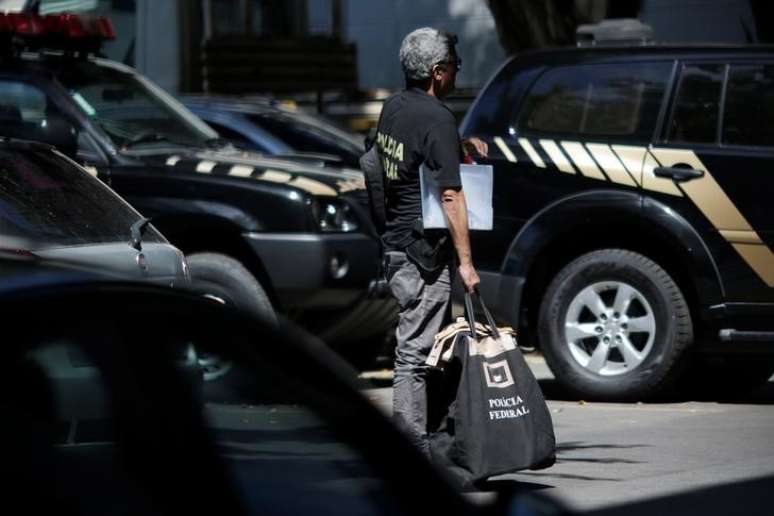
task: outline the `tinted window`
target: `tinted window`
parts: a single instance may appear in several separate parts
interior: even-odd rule
[[[0,84],[0,135],[13,138],[36,141],[42,141],[58,145],[66,141],[66,134],[61,131],[73,130],[68,124],[64,123],[64,118],[54,103],[50,101],[44,92],[35,86],[21,82],[2,80]]]
[[[6,357],[16,389],[2,389],[0,397],[8,427],[39,430],[29,437],[39,451],[31,456],[46,462],[37,463],[25,456],[26,471],[44,470],[63,506],[74,507],[73,514],[114,514],[118,504],[122,514],[169,514],[156,504],[172,500],[177,512],[190,513],[190,504],[201,503],[197,490],[214,481],[203,498],[212,501],[214,492],[224,494],[224,481],[230,481],[245,510],[235,512],[230,497],[223,497],[221,509],[210,514],[244,514],[274,516],[313,514],[317,516],[407,514],[397,504],[397,494],[383,476],[386,465],[372,462],[351,434],[370,435],[379,446],[394,446],[394,457],[402,467],[411,468],[414,462],[396,444],[385,421],[351,414],[362,402],[356,393],[331,380],[332,373],[315,371],[322,364],[290,340],[280,339],[286,354],[243,353],[256,342],[277,341],[255,324],[238,324],[236,319],[160,297],[156,302],[152,296],[131,297],[132,301],[110,296],[99,309],[86,300],[75,309],[62,311],[79,321],[63,328],[48,318],[45,332],[30,328],[21,343],[36,342],[36,346],[19,358],[20,346],[11,346]],[[194,342],[199,352],[217,350],[232,366],[215,386],[205,384],[202,393],[207,403],[194,403],[192,396],[201,388],[195,358],[186,342]],[[33,484],[47,495],[52,493],[36,471]],[[414,496],[429,489],[416,484]],[[148,327],[155,328],[152,338],[148,338]]]
[[[346,162],[356,163],[364,149],[355,136],[348,134],[343,131],[320,120],[298,116],[289,115],[279,112],[268,112],[260,114],[249,114],[248,118],[256,124],[297,151],[323,153],[341,157]]]
[[[223,138],[228,140],[238,146],[250,148],[255,148],[261,150],[265,150],[260,146],[251,141],[241,133],[221,124],[208,120],[207,124],[212,128]]]
[[[76,245],[128,241],[130,237],[130,226],[140,218],[139,214],[102,183],[74,165],[52,153],[5,147],[0,149],[0,236],[10,236],[32,241],[33,249],[58,245]],[[143,238],[145,242],[163,241],[150,227]]]
[[[520,128],[528,132],[551,133],[567,133],[575,135],[620,136],[645,140],[649,140],[653,134],[672,63],[637,63],[625,65],[594,65],[563,67],[550,70],[541,77],[530,93],[520,120]]]
[[[668,141],[696,143],[711,143],[716,142],[720,100],[725,65],[707,64],[709,65],[685,65],[682,70],[680,81],[668,134]]]
[[[724,113],[722,142],[730,144],[761,146],[774,146],[774,65],[758,65],[756,66],[731,66],[729,72]]]
[[[73,99],[87,116],[111,138],[115,145],[124,149],[132,147],[176,144],[190,146],[203,146],[210,140],[216,137],[216,133],[162,90],[140,76],[86,62],[71,66],[57,76],[69,91]]]
[[[39,123],[45,119],[48,105],[46,97],[44,93],[35,87],[22,83],[10,81],[0,81],[0,120],[4,124],[17,122],[30,123]]]

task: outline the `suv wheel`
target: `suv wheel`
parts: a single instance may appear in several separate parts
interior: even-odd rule
[[[539,339],[546,361],[561,384],[576,395],[592,399],[627,399],[647,397],[665,388],[676,378],[678,360],[693,339],[690,313],[681,291],[664,269],[643,255],[621,249],[605,249],[586,254],[574,260],[561,270],[550,284],[542,302],[539,317]]]
[[[205,295],[223,303],[232,305],[276,324],[277,320],[276,314],[266,293],[258,281],[238,260],[223,254],[206,252],[188,255],[187,259],[194,289]],[[202,369],[205,382],[210,382],[225,376],[231,368],[231,363],[223,360],[216,355],[202,352],[199,356],[199,364]]]

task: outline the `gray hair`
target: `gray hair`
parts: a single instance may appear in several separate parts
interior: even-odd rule
[[[437,63],[447,60],[450,56],[451,51],[457,40],[456,36],[430,27],[424,27],[413,31],[404,38],[399,51],[400,60],[405,76],[410,80],[424,80],[431,76],[432,67]]]

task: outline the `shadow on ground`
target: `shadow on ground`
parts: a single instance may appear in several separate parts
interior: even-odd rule
[[[770,380],[763,385],[746,393],[733,393],[725,395],[719,395],[715,393],[707,393],[695,392],[689,389],[681,389],[647,400],[648,403],[681,403],[694,401],[699,402],[716,402],[734,404],[774,405],[774,381]],[[569,393],[555,379],[542,379],[538,382],[547,400],[552,401],[582,401],[582,399]],[[623,402],[635,402],[638,400],[619,400]]]

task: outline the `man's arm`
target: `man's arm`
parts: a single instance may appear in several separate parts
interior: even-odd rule
[[[464,192],[461,188],[443,188],[442,193],[442,205],[447,221],[447,225],[455,247],[459,262],[459,273],[467,291],[472,293],[480,282],[479,276],[473,266],[469,236],[467,210]]]

